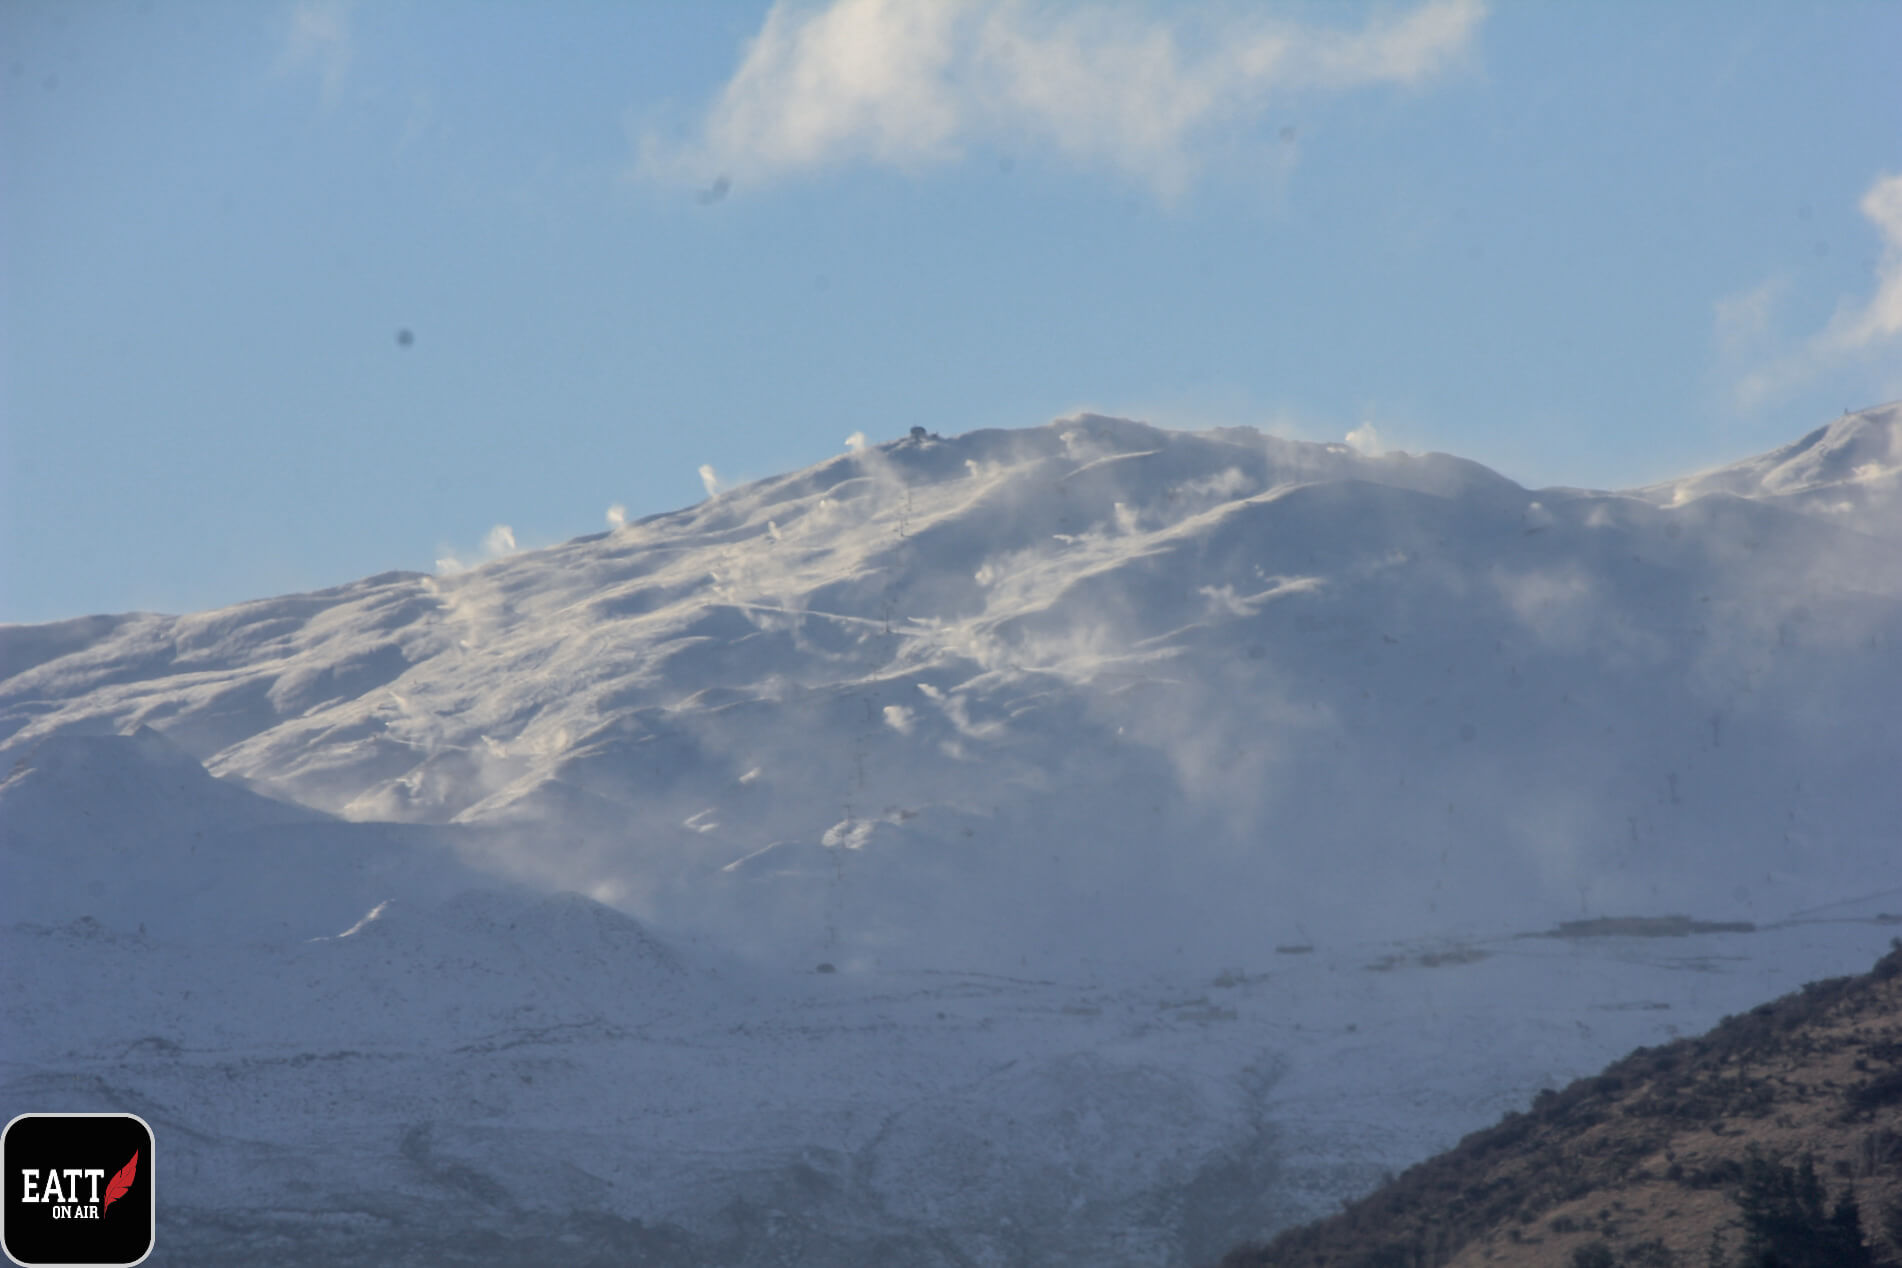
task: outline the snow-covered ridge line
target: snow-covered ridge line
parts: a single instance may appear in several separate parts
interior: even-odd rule
[[[1444,694],[1400,688],[1434,671],[1490,691],[1467,643],[1482,629],[1511,686],[1546,677],[1559,690],[1488,700],[1508,734],[1548,733],[1572,695],[1559,678],[1611,668],[1648,670],[1664,692],[1699,696],[1700,726],[1757,687],[1749,644],[1780,640],[1827,605],[1881,644],[1899,565],[1866,531],[1895,519],[1811,511],[1792,462],[1817,479],[1862,471],[1895,448],[1896,406],[1841,420],[1783,451],[1699,478],[1632,497],[1567,490],[1534,493],[1464,460],[1292,442],[1239,430],[1187,434],[1091,415],[1025,431],[901,439],[721,494],[702,505],[444,579],[402,574],[190,617],[93,622],[90,639],[0,681],[0,753],[63,731],[157,727],[216,771],[347,818],[504,824],[563,823],[592,840],[635,823],[647,838],[639,884],[605,860],[578,870],[523,856],[524,871],[622,901],[655,884],[696,883],[666,863],[722,867],[787,837],[869,839],[881,817],[932,809],[994,837],[1002,805],[981,794],[987,760],[1017,761],[1011,737],[1039,718],[1128,742],[1128,693],[1175,699],[1141,719],[1159,804],[1175,799],[1207,809],[1209,780],[1243,781],[1239,735],[1248,711],[1280,719],[1264,740],[1345,743],[1359,712],[1424,734]],[[1360,642],[1380,649],[1360,707],[1321,685]],[[1631,806],[1602,830],[1638,841],[1657,812]],[[1737,502],[1744,475],[1762,468],[1778,492]],[[869,769],[896,761],[883,795],[860,795]],[[1047,760],[1004,780],[1052,787]],[[1259,764],[1260,785],[1301,759],[1287,753]],[[1480,725],[1466,717],[1441,724],[1454,737]],[[833,725],[858,711],[855,740]],[[1294,801],[1297,820],[1326,816]]]

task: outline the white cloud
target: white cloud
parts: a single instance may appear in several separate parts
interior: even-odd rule
[[[1876,227],[1883,241],[1883,253],[1878,264],[1876,292],[1864,307],[1840,312],[1823,335],[1847,350],[1859,350],[1902,334],[1902,174],[1880,178],[1862,197],[1858,208]]]
[[[324,102],[328,104],[336,101],[349,68],[353,54],[350,22],[353,0],[299,0],[291,9],[288,32],[279,60],[280,67],[289,70],[314,69],[320,78]]]
[[[495,524],[485,537],[484,546],[491,558],[514,552],[517,548],[516,540],[511,526],[504,524]]]
[[[1247,7],[1149,11],[1129,5],[1053,11],[1021,0],[838,0],[817,9],[782,1],[773,7],[690,144],[675,147],[651,132],[642,141],[647,175],[703,186],[717,175],[737,188],[835,164],[863,162],[913,169],[957,159],[973,143],[1046,144],[1076,162],[1115,169],[1169,200],[1187,191],[1217,145],[1261,126],[1270,103],[1296,93],[1344,91],[1376,84],[1415,84],[1439,74],[1466,53],[1485,11],[1481,0],[1430,0],[1401,15],[1377,17],[1356,31],[1325,29],[1279,21]]]
[[[698,469],[698,474],[708,497],[714,497],[720,490],[720,482],[715,468],[710,464],[702,464]]]
[[[867,448],[867,439],[863,431],[855,431],[846,438],[845,443],[848,452],[859,453]]]
[[[624,527],[627,522],[627,513],[624,505],[617,503],[606,509],[605,518],[611,529],[618,529]]]
[[[1879,177],[1860,199],[1859,208],[1883,241],[1872,295],[1863,303],[1844,301],[1826,325],[1794,348],[1777,353],[1772,318],[1781,283],[1775,279],[1718,301],[1715,310],[1715,337],[1721,359],[1730,366],[1750,365],[1736,376],[1735,393],[1740,404],[1749,409],[1784,395],[1818,376],[1874,353],[1890,351],[1902,336],[1902,174]]]

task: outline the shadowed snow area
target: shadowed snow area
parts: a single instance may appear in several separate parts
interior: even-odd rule
[[[443,578],[401,573],[196,615],[95,617],[0,632],[0,862],[7,1110],[132,1108],[153,1123],[166,1156],[160,1249],[200,1262],[400,1260],[426,1246],[476,1262],[1188,1264],[1336,1203],[1558,1081],[1819,975],[1863,968],[1901,904],[1902,406],[1851,414],[1775,453],[1633,493],[1525,489],[1473,462],[1082,416],[1035,429],[907,438],[715,495],[697,506]],[[1524,938],[1567,920],[1680,913],[1726,928],[1676,937]]]

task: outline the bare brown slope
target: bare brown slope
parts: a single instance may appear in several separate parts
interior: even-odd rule
[[[1793,1165],[1810,1155],[1832,1205],[1848,1189],[1857,1201],[1872,1264],[1902,1263],[1902,940],[1867,975],[1818,982],[1725,1022],[1702,1036],[1637,1050],[1597,1075],[1540,1095],[1529,1112],[1511,1114],[1332,1217],[1282,1234],[1268,1245],[1231,1252],[1223,1268],[1467,1268],[1483,1264],[1652,1268],[1706,1268],[1716,1235],[1723,1265],[1738,1262],[1748,1233],[1739,1200],[1747,1174],[1762,1176],[1765,1161]]]

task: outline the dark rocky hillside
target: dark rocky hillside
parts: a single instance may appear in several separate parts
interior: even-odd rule
[[[1597,1075],[1540,1095],[1529,1109],[1469,1136],[1446,1153],[1419,1165],[1337,1215],[1284,1233],[1267,1246],[1239,1249],[1223,1260],[1223,1268],[1429,1268],[1500,1264],[1579,1268],[1848,1267],[1902,1264],[1902,940],[1868,974],[1819,982],[1725,1021],[1707,1034],[1636,1051]]]

